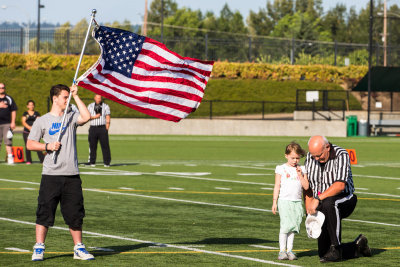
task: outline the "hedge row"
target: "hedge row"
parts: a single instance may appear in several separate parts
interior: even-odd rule
[[[331,82],[339,84],[357,81],[361,79],[367,72],[367,66],[358,66],[338,67],[327,65],[292,65],[282,64],[276,65],[261,63],[240,63],[216,62],[213,69],[212,78],[223,78],[234,79],[238,78],[247,79],[261,79],[278,81],[289,80],[301,80],[312,81]],[[58,55],[36,54],[20,55],[22,54],[0,54],[0,67],[6,67],[14,69],[37,70],[75,70],[79,57],[76,55]],[[86,70],[97,60],[98,56],[84,56],[82,61],[81,70]]]

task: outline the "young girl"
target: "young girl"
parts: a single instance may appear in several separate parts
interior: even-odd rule
[[[303,176],[304,168],[298,165],[301,157],[305,156],[305,152],[298,143],[293,142],[286,146],[285,155],[287,163],[277,166],[275,172],[275,183],[273,199],[272,211],[275,215],[278,207],[280,219],[280,229],[279,240],[280,250],[278,258],[280,260],[296,260],[297,258],[292,251],[293,248],[294,234],[299,232],[303,216],[302,197],[303,187],[306,191],[309,187],[308,180]]]
[[[38,112],[34,110],[35,106],[35,102],[33,100],[29,100],[28,102],[27,100],[27,111],[24,112],[22,116],[22,123],[24,127],[23,132],[23,136],[25,144],[25,147],[26,147],[27,138],[34,122],[40,115]],[[31,164],[32,160],[31,155],[31,151],[25,148],[25,149],[26,153],[26,164]],[[42,163],[44,159],[44,154],[40,151],[38,151],[37,154],[41,163]]]

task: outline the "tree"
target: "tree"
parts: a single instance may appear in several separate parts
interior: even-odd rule
[[[148,21],[150,22],[157,23],[161,23],[162,1],[160,0],[153,0],[151,3],[149,12],[148,13]],[[164,19],[174,15],[178,9],[177,3],[173,0],[164,0],[164,7],[163,9]]]
[[[247,19],[248,29],[249,27],[249,32],[253,35],[269,35],[271,32],[273,28],[274,24],[272,20],[268,17],[266,12],[264,9],[260,9],[257,14],[253,11],[250,11],[249,15]]]
[[[71,23],[67,22],[65,23],[55,30],[54,37],[54,52],[58,54],[65,54],[69,53],[70,35]]]
[[[329,41],[329,35],[322,27],[319,19],[315,20],[312,15],[307,12],[303,13],[297,12],[292,15],[287,15],[278,22],[274,29],[272,33],[273,36],[291,38],[307,40],[320,40]]]
[[[286,16],[289,15],[293,15],[295,10],[294,9],[294,5],[293,0],[275,0],[272,2],[268,1],[266,6],[267,10],[267,14],[270,19],[274,22],[274,25],[280,20]]]
[[[343,4],[337,4],[333,9],[329,10],[326,14],[322,19],[322,26],[326,31],[330,33],[330,39],[339,41],[340,42],[345,42],[347,38],[346,31],[346,6]]]
[[[217,20],[217,27],[219,31],[229,32],[240,33],[247,33],[247,28],[246,28],[244,23],[243,18],[239,11],[233,12],[229,8],[228,4],[225,4],[220,12],[220,16]]]

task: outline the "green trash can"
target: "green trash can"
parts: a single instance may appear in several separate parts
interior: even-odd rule
[[[350,116],[346,116],[347,120],[347,136],[349,137],[353,136],[357,136],[357,116],[351,115]]]

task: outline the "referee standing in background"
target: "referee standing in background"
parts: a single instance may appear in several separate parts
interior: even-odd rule
[[[349,156],[346,150],[330,143],[324,136],[314,136],[310,138],[308,145],[309,151],[307,155],[305,163],[306,174],[309,181],[310,188],[305,194],[305,203],[307,214],[314,214],[318,211],[322,212],[325,216],[325,220],[322,226],[322,232],[318,239],[318,253],[320,258],[320,262],[328,262],[339,261],[346,259],[356,258],[362,256],[371,256],[371,251],[369,247],[367,238],[361,234],[352,242],[346,243],[341,243],[341,231],[342,229],[341,220],[351,215],[355,208],[357,201],[357,197],[354,193],[355,188],[353,182]]]
[[[91,166],[95,166],[97,153],[97,145],[99,140],[102,150],[104,167],[109,167],[111,160],[111,155],[110,151],[108,131],[110,126],[110,110],[109,106],[102,101],[102,96],[97,94],[94,97],[94,102],[88,105],[88,109],[91,115],[90,120],[89,137],[88,135],[89,147],[89,163]]]

